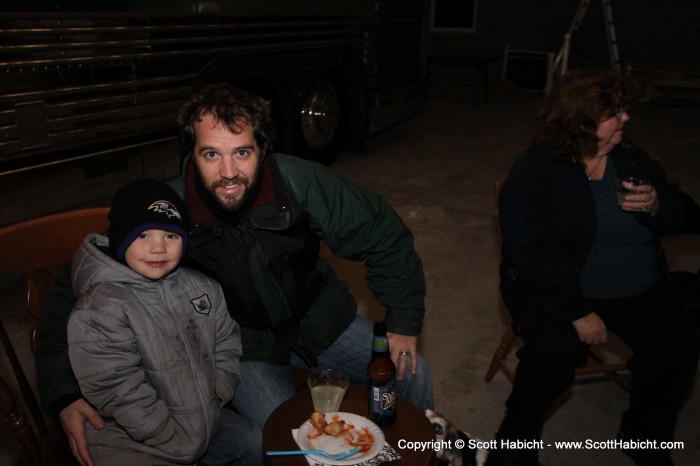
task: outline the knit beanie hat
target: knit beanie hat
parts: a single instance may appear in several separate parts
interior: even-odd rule
[[[173,188],[161,181],[150,179],[143,179],[129,182],[117,191],[113,199],[108,217],[110,224],[108,232],[110,252],[117,261],[124,262],[124,254],[133,241],[144,231],[150,229],[159,229],[175,233],[182,237],[183,247],[183,257],[187,249],[187,236],[189,225],[184,203]]]

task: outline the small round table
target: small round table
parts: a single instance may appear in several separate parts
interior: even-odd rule
[[[428,466],[432,464],[434,451],[430,448],[423,451],[416,451],[398,448],[399,440],[410,441],[434,441],[435,437],[432,425],[422,411],[406,399],[399,397],[397,403],[397,420],[394,425],[382,428],[386,441],[401,456],[401,460],[390,462],[391,466]],[[263,450],[295,450],[299,449],[291,434],[292,429],[300,427],[310,416],[314,409],[309,391],[307,388],[299,392],[294,396],[277,407],[267,420],[263,432]],[[366,416],[368,409],[367,388],[360,385],[350,385],[341,404],[340,411]],[[267,466],[309,466],[305,456],[264,456]]]

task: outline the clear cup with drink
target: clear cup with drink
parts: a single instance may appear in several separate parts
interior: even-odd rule
[[[332,412],[338,412],[346,391],[349,385],[349,381],[346,375],[337,370],[329,368],[315,371],[308,377],[307,381],[311,394],[314,410],[325,413]]]
[[[625,200],[626,196],[631,193],[636,193],[634,187],[644,185],[649,185],[651,181],[641,178],[629,176],[618,179],[617,188],[617,197],[618,205],[621,206]],[[632,187],[628,188],[623,185],[623,182],[629,183]]]

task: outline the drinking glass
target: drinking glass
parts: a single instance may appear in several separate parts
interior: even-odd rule
[[[309,376],[307,380],[315,410],[325,413],[339,411],[342,400],[349,385],[349,381],[346,375],[339,371],[334,369],[322,369],[314,372]]]
[[[622,206],[623,203],[627,194],[634,192],[634,191],[629,190],[623,186],[622,181],[627,182],[635,186],[646,185],[651,183],[648,180],[636,177],[629,176],[618,179],[617,188],[617,197],[618,205]]]

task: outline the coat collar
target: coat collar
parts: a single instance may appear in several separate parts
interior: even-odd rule
[[[247,212],[242,212],[241,219],[248,218],[256,227],[272,230],[280,230],[288,228],[293,222],[294,214],[289,201],[287,192],[276,164],[273,160],[273,156],[266,156],[262,162],[260,184],[255,193],[255,197]],[[184,182],[184,196],[189,214],[193,224],[200,224],[218,219],[214,211],[215,207],[203,199],[200,190],[196,187],[198,173],[193,162],[190,158],[185,165]]]

